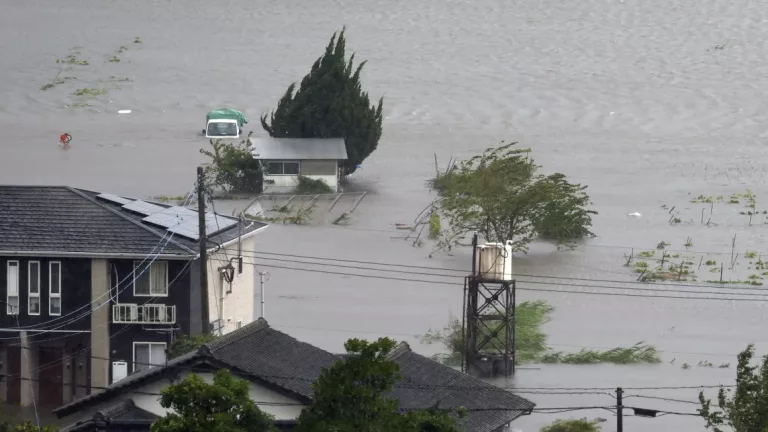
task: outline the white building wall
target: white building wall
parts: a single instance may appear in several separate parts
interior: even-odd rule
[[[237,242],[209,255],[208,263],[208,290],[209,316],[211,320],[221,319],[223,324],[222,335],[237,329],[237,321],[242,320],[242,327],[253,321],[254,301],[254,293],[258,291],[258,285],[250,256],[254,249],[257,235],[253,235],[241,241],[241,249],[244,256],[243,261],[242,274],[238,274],[238,247]],[[235,268],[233,280],[231,286],[220,275],[219,267],[226,266],[231,258]]]
[[[292,420],[298,418],[304,406],[294,399],[281,395],[255,383],[251,383],[249,393],[250,397],[263,412],[273,415],[276,420]],[[126,395],[126,397],[132,399],[137,407],[160,416],[164,416],[171,411],[160,406],[158,394],[171,383],[166,380],[161,380],[146,385]],[[207,382],[212,384],[214,374],[210,373],[197,373]],[[116,398],[102,405],[102,407],[108,407],[118,402]],[[191,372],[185,371],[180,374],[180,380],[186,378]],[[272,405],[274,404],[287,404],[285,405]],[[235,378],[243,378],[236,375]]]

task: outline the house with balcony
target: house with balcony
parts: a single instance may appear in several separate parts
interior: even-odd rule
[[[0,358],[0,394],[8,403],[54,407],[101,390],[130,375],[166,363],[166,349],[180,335],[198,335],[207,327],[223,335],[253,320],[255,279],[253,267],[242,254],[253,250],[256,236],[267,224],[207,212],[204,216],[208,259],[203,263],[200,258],[198,212],[194,209],[63,186],[0,186]],[[207,285],[208,322],[203,322],[203,285]],[[207,284],[201,284],[201,265],[207,268]]]

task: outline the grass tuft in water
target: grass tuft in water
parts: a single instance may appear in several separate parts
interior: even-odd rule
[[[543,355],[540,360],[543,363],[591,364],[604,363],[626,364],[647,363],[660,363],[661,361],[658,351],[655,347],[640,342],[634,346],[625,348],[620,347],[605,351],[599,351],[584,348],[580,351],[575,353],[553,352]]]
[[[82,89],[77,89],[73,94],[73,95],[78,96],[85,96],[94,97],[105,94],[108,92],[104,89],[88,88],[80,88]]]

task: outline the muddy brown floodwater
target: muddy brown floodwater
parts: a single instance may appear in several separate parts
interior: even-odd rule
[[[433,171],[433,153],[444,163],[451,157],[466,157],[502,140],[518,140],[530,147],[546,171],[560,171],[587,185],[597,210],[594,238],[573,252],[559,252],[549,245],[535,245],[528,255],[515,256],[515,272],[537,277],[520,277],[519,300],[546,299],[558,309],[546,329],[554,349],[605,348],[645,341],[665,351],[660,365],[529,366],[508,383],[519,388],[562,387],[616,388],[732,384],[735,370],[697,367],[698,361],[735,364],[735,354],[754,341],[762,354],[766,348],[766,297],[759,287],[741,291],[734,285],[706,289],[645,286],[663,291],[640,291],[621,255],[651,249],[666,240],[670,249],[720,262],[730,261],[732,236],[736,234],[742,274],[727,277],[744,279],[751,269],[746,251],[764,251],[766,225],[756,217],[751,226],[734,205],[716,204],[709,226],[700,222],[701,204],[690,203],[692,197],[754,191],[761,211],[767,197],[764,164],[768,81],[766,7],[746,0],[600,0],[574,1],[426,0],[417,2],[372,0],[187,1],[5,0],[0,18],[0,96],[0,182],[69,185],[137,196],[182,194],[191,189],[204,140],[198,134],[208,109],[226,106],[242,108],[259,134],[258,117],[276,104],[288,84],[302,78],[335,29],[348,26],[348,48],[367,61],[363,82],[373,97],[385,95],[385,132],[378,149],[351,179],[353,189],[370,191],[348,226],[273,226],[261,236],[257,252],[288,254],[284,261],[252,260],[269,275],[266,315],[271,324],[315,345],[338,351],[346,338],[390,335],[409,342],[416,351],[432,355],[439,347],[420,345],[417,336],[461,313],[461,273],[386,266],[395,273],[343,267],[365,265],[338,261],[313,266],[294,256],[309,256],[462,270],[470,267],[468,250],[428,258],[429,246],[413,247],[392,224],[409,222],[431,199],[423,184]],[[524,394],[541,407],[607,406],[615,402],[608,394]],[[626,430],[700,430],[704,423],[696,417],[671,415],[654,419],[626,418]],[[515,422],[514,428],[532,432],[558,417],[605,417],[610,432],[616,419],[606,410],[587,410],[554,415],[536,414]],[[625,404],[693,414],[696,404],[628,397]],[[696,390],[627,390],[627,394],[695,400]],[[58,138],[65,131],[73,136],[69,151],[57,148]],[[419,282],[354,276],[350,273],[423,280]],[[696,270],[700,281],[714,278],[706,266]],[[669,209],[674,206],[681,223],[670,225]],[[700,294],[696,291],[726,292],[730,295]],[[714,297],[718,300],[696,300],[684,297]]]

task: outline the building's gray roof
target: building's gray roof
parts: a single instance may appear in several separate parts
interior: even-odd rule
[[[265,320],[260,319],[255,322],[228,334],[202,347],[197,351],[173,360],[165,367],[152,369],[132,375],[111,386],[103,392],[83,398],[54,411],[61,417],[83,409],[91,404],[171,373],[171,369],[187,367],[201,362],[228,368],[238,373],[295,395],[297,399],[309,402],[312,396],[312,384],[324,370],[343,358],[322,350],[269,327]],[[535,404],[510,392],[479,380],[412,352],[406,343],[401,343],[389,356],[400,366],[402,376],[391,396],[399,401],[400,409],[407,411],[428,408],[437,405],[442,409],[465,407],[469,414],[461,421],[468,432],[491,432],[520,416],[529,413]]]
[[[251,138],[253,145],[253,155],[255,159],[264,160],[347,160],[347,155],[344,138],[329,138],[325,139],[315,138]]]
[[[58,432],[75,432],[82,431],[99,430],[99,426],[112,423],[129,423],[134,424],[138,423],[151,424],[160,417],[138,407],[137,407],[132,399],[127,399],[121,401],[114,405],[96,412],[91,418],[81,421],[63,428]]]
[[[95,198],[100,193],[63,186],[0,186],[0,255],[65,254],[78,254],[82,256],[144,256],[162,251],[161,256],[191,258],[196,256],[199,249],[196,241],[178,235],[168,236],[164,228],[147,224],[141,220],[144,216],[127,211],[117,204]],[[239,221],[237,225],[209,237],[212,247],[266,226],[260,222]],[[162,207],[170,207],[166,204],[153,203]]]

